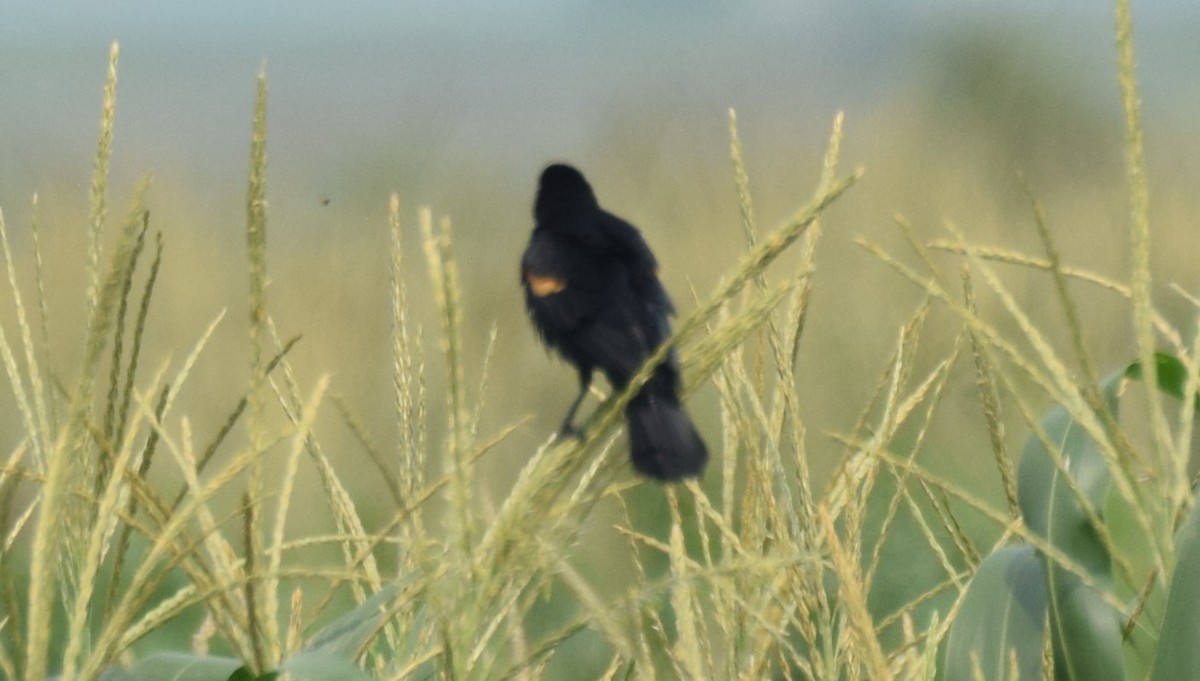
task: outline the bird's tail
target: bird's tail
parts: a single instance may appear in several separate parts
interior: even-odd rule
[[[672,390],[668,393],[645,389],[628,404],[625,412],[632,462],[636,470],[642,474],[663,481],[672,481],[701,475],[708,458],[707,448]]]

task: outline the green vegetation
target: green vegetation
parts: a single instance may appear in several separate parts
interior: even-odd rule
[[[812,195],[772,230],[763,227],[735,118],[730,116],[731,154],[744,254],[720,259],[721,278],[684,308],[673,338],[715,459],[705,480],[664,487],[630,477],[620,428],[622,408],[661,352],[623,394],[602,395],[579,441],[548,440],[523,417],[497,423],[497,395],[516,395],[530,379],[495,358],[532,337],[504,344],[500,324],[477,319],[458,232],[425,208],[410,225],[395,194],[377,231],[389,234],[390,322],[390,356],[371,358],[375,374],[390,378],[386,438],[373,434],[329,375],[306,379],[296,358],[305,340],[278,332],[268,251],[266,75],[258,78],[245,220],[248,332],[236,328],[240,354],[213,348],[229,321],[219,312],[187,343],[172,335],[176,358],[151,355],[156,319],[180,313],[162,295],[171,274],[172,236],[149,211],[150,181],[139,181],[111,248],[105,248],[116,101],[117,49],[111,55],[87,224],[81,353],[64,360],[39,220],[31,220],[26,258],[0,213],[0,235],[12,306],[0,325],[0,354],[12,391],[13,427],[22,434],[0,467],[0,674],[11,679],[452,679],[627,678],[980,679],[1177,679],[1197,669],[1196,580],[1174,578],[1200,570],[1200,522],[1193,500],[1191,442],[1200,389],[1200,331],[1190,341],[1155,303],[1149,192],[1127,3],[1118,2],[1118,72],[1125,115],[1129,275],[1117,279],[1068,264],[1042,201],[1027,201],[1040,255],[974,241],[951,223],[948,238],[925,241],[906,218],[897,218],[897,247],[858,238],[869,259],[864,305],[901,309],[897,283],[911,283],[917,302],[896,329],[880,316],[855,344],[889,346],[874,383],[858,387],[846,371],[820,406],[837,410],[864,394],[849,428],[814,436],[804,387],[821,368],[836,373],[850,361],[804,344],[822,319],[818,299],[830,216],[858,191],[861,171],[842,170],[843,118],[836,116]],[[215,418],[184,412],[188,391],[215,371],[218,384],[239,386]],[[1122,312],[1100,322],[1104,335],[1134,331],[1124,357],[1095,352],[1093,300]],[[816,453],[818,440],[837,447],[836,462]],[[1019,458],[1013,453],[1012,432],[1028,433]],[[34,285],[23,285],[17,269],[29,261]],[[374,485],[362,483],[363,453]]]

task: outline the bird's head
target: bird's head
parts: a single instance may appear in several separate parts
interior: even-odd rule
[[[539,221],[545,220],[560,212],[595,207],[597,203],[593,190],[581,172],[568,164],[556,163],[545,168],[541,175],[534,210],[534,216]]]

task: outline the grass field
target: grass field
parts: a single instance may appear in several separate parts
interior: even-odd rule
[[[550,437],[576,386],[573,372],[543,351],[525,317],[515,267],[528,232],[535,167],[519,182],[456,158],[439,161],[459,171],[442,207],[396,190],[399,166],[369,158],[323,188],[280,185],[270,151],[268,70],[259,79],[243,201],[214,207],[175,184],[119,183],[120,113],[114,45],[90,180],[49,185],[34,204],[1,206],[8,295],[0,299],[0,354],[11,389],[0,394],[0,677],[260,679],[273,669],[308,679],[941,678],[965,667],[975,678],[1091,678],[1064,649],[1117,651],[1110,678],[1160,678],[1187,663],[1167,632],[1184,596],[1171,588],[1176,564],[1191,564],[1192,398],[1200,381],[1196,346],[1197,146],[1185,131],[1141,120],[1129,36],[1120,32],[1112,108],[1089,106],[1055,83],[1012,68],[1011,55],[951,45],[944,77],[869,112],[830,113],[829,129],[798,129],[790,139],[760,139],[752,122],[714,111],[710,124],[615,120],[587,172],[603,204],[642,227],[675,300],[689,407],[714,456],[704,480],[666,488],[631,475],[619,417],[626,395],[597,394],[585,404],[587,439],[562,443]],[[973,616],[967,588],[980,566],[999,565],[1018,546],[1035,553],[1049,572],[1048,633],[1029,648],[1001,648],[996,668],[959,651]],[[1077,579],[1108,628],[1075,627],[1058,608],[1055,585]],[[1077,503],[1086,540],[1038,525],[1039,510]],[[1030,501],[1028,470],[1064,483],[1062,496]],[[1156,365],[1161,393],[1131,380]],[[1071,466],[1101,460],[1098,484]]]

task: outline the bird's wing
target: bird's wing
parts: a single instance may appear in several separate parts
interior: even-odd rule
[[[653,316],[665,317],[674,313],[674,308],[666,291],[658,277],[658,264],[657,260],[637,228],[620,218],[601,210],[596,220],[596,233],[604,236],[607,249],[626,264],[630,283]]]
[[[526,294],[526,303],[533,320],[545,339],[553,344],[558,335],[577,329],[594,313],[595,305],[591,298],[592,293],[578,285],[578,272],[573,273],[570,259],[562,250],[562,245],[555,237],[536,231],[521,259],[521,282]]]

